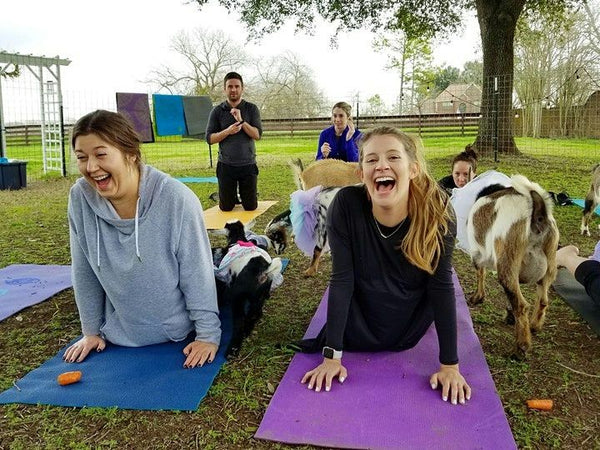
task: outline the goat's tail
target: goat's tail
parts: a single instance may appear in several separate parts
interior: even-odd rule
[[[276,258],[272,258],[271,264],[269,266],[266,272],[267,276],[272,279],[275,275],[281,273],[282,267],[282,263],[281,258],[277,257]]]
[[[304,168],[301,160],[298,158],[299,159],[292,160],[288,163],[292,169],[294,173],[294,181],[299,191],[304,189],[302,181],[302,173],[304,170]]]
[[[553,216],[553,203],[551,195],[538,184],[533,182],[521,175],[514,175],[511,178],[513,188],[521,194],[531,198],[531,230],[536,233],[541,233],[554,221]]]

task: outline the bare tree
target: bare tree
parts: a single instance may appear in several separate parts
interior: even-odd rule
[[[221,31],[206,31],[200,28],[196,28],[190,32],[182,30],[172,38],[171,49],[180,56],[182,63],[180,68],[172,67],[164,64],[160,67],[152,71],[149,78],[146,82],[156,85],[172,94],[203,95],[208,95],[215,101],[222,97],[222,80],[227,71],[239,71],[241,67],[247,64],[248,59],[243,49],[228,36]]]
[[[257,76],[252,81],[253,90],[247,97],[258,105],[262,116],[266,118],[294,118],[315,117],[323,111],[323,95],[314,79],[311,69],[301,61],[297,55],[291,52],[286,53],[264,60],[257,60],[256,65]]]
[[[587,33],[580,33],[586,23],[586,17],[578,12],[565,13],[563,21],[557,22],[541,15],[534,20],[521,20],[517,30],[515,53],[515,88],[523,114],[523,135],[538,137],[542,134],[542,118],[545,108],[553,108],[558,112],[559,126],[559,134],[563,136],[577,134],[581,126],[582,114],[581,106],[593,90],[589,74],[596,71],[598,59]]]
[[[387,68],[398,70],[400,76],[398,101],[397,108],[399,116],[403,113],[403,105],[408,103],[411,107],[415,105],[416,101],[415,81],[422,78],[423,70],[431,65],[432,57],[432,52],[429,38],[425,37],[412,38],[399,29],[393,32],[381,33],[373,40],[372,46],[375,50],[386,54],[388,59]],[[410,101],[404,93],[408,90],[410,93]],[[410,87],[405,86],[410,82]]]

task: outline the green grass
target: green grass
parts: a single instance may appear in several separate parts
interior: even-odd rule
[[[291,259],[283,285],[275,290],[255,331],[245,343],[239,358],[226,364],[199,409],[192,413],[132,411],[94,408],[66,408],[26,405],[0,405],[0,449],[43,449],[189,448],[212,449],[287,448],[284,444],[256,441],[252,437],[293,354],[279,346],[302,336],[328,282],[331,258],[325,257],[320,271],[314,279],[306,280],[302,275],[309,261],[293,246],[284,254]],[[514,338],[513,328],[504,324],[505,296],[496,280],[490,275],[486,283],[487,301],[471,310],[472,318],[512,431],[519,448],[533,449],[546,448],[569,449],[600,448],[600,392],[598,379],[575,371],[597,376],[600,372],[600,341],[583,320],[552,292],[547,321],[542,331],[533,337],[533,349],[527,361],[518,363],[510,358]],[[70,264],[66,207],[71,178],[30,182],[26,190],[0,192],[0,213],[2,228],[0,243],[0,267],[15,263]],[[49,358],[79,333],[79,322],[72,290],[68,290],[0,322],[0,389],[4,389]],[[583,197],[588,187],[591,167],[598,161],[598,141],[517,140],[525,155],[495,162],[488,158],[481,159],[479,172],[494,168],[508,174],[523,173],[551,191],[567,190],[572,197]],[[317,133],[297,133],[294,138],[266,134],[258,145],[260,198],[280,201],[258,220],[254,230],[260,232],[274,215],[285,209],[294,186],[288,160],[297,156],[307,163],[315,156]],[[178,140],[143,146],[147,160],[175,175],[215,175],[208,161],[208,147],[200,141]],[[448,173],[451,158],[473,139],[466,137],[425,137],[424,142],[430,170],[438,178]],[[555,207],[555,215],[561,234],[561,244],[574,242],[585,255],[591,252],[600,235],[596,230],[592,239],[579,235],[581,209],[574,207]],[[466,255],[456,250],[454,264],[466,294],[474,290],[475,274]],[[556,405],[553,411],[545,413],[526,410],[525,400],[537,397],[552,398]],[[215,204],[207,198],[216,186],[212,184],[189,184],[207,209]],[[523,291],[526,299],[533,299],[534,291],[528,287]],[[223,239],[213,237],[215,244]]]

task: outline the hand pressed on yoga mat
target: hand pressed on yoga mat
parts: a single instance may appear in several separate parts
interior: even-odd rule
[[[325,391],[330,391],[332,382],[335,377],[338,377],[339,382],[342,384],[347,377],[347,370],[341,363],[341,359],[334,359],[324,358],[324,361],[314,369],[305,374],[301,381],[304,385],[308,380],[308,389],[312,389],[314,388],[315,392],[320,392],[324,381],[325,383]]]
[[[442,392],[442,399],[446,401],[450,400],[452,404],[456,405],[457,403],[464,404],[466,400],[470,400],[471,394],[471,389],[459,371],[458,364],[454,365],[444,365],[442,364],[439,371],[432,375],[430,379],[430,382],[432,389],[437,389],[441,384]]]
[[[183,353],[187,357],[184,363],[184,368],[202,367],[206,362],[211,363],[214,359],[218,349],[217,345],[210,342],[197,341],[193,341],[183,349]]]
[[[88,355],[90,351],[94,350],[100,352],[106,348],[106,341],[101,337],[97,335],[90,335],[88,336],[84,336],[72,345],[66,349],[63,358],[67,362],[82,362]]]

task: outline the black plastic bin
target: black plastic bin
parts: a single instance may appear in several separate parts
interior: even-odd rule
[[[9,161],[9,162],[0,162],[0,190],[4,190],[9,189],[14,190],[23,188],[27,186],[26,175],[26,161]]]

